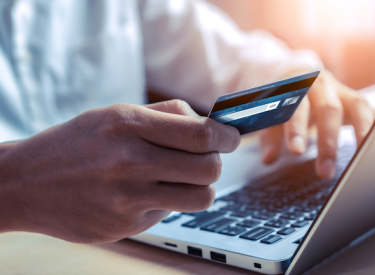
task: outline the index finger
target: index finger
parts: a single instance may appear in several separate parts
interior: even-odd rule
[[[318,156],[316,162],[316,169],[319,176],[325,178],[331,178],[335,175],[336,157],[337,153],[338,133],[343,121],[343,114],[341,102],[337,94],[333,85],[330,81],[323,80],[322,82],[317,84],[311,92],[309,97],[313,111],[314,109],[318,131]]]
[[[144,106],[150,109],[167,113],[183,115],[190,116],[199,116],[190,106],[187,102],[182,100],[176,99],[173,100],[169,100],[147,105]]]
[[[367,134],[371,127],[374,121],[374,113],[371,107],[368,103],[367,100],[358,93],[353,90],[351,90],[347,87],[343,87],[340,96],[345,112],[344,112],[348,118],[350,123],[353,125],[355,132],[358,146]]]
[[[144,139],[154,144],[161,146],[185,151],[195,153],[221,152],[226,153],[234,151],[240,143],[240,135],[237,129],[233,127],[219,123],[209,118],[196,116],[186,116],[156,111],[143,107],[139,107],[143,109],[142,123],[139,123],[138,134]]]

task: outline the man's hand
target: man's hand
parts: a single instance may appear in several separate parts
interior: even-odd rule
[[[232,152],[240,143],[240,135],[236,129],[196,115],[185,102],[176,100],[145,106],[122,104],[89,111],[71,120],[24,141],[0,145],[0,232],[17,230],[42,233],[70,241],[87,243],[104,242],[112,242],[145,230],[163,219],[173,210],[190,212],[201,211],[209,207],[214,201],[215,193],[212,184],[219,178],[221,171],[221,162],[219,152]]]
[[[353,124],[358,145],[365,136],[370,128],[374,120],[374,113],[365,99],[359,94],[341,83],[328,71],[322,71],[310,90],[307,97],[303,100],[293,116],[287,123],[264,130],[261,134],[261,145],[263,153],[263,161],[266,163],[271,163],[278,159],[283,140],[284,140],[288,149],[293,153],[297,155],[305,153],[309,125],[316,124],[318,133],[318,156],[316,162],[316,170],[318,175],[323,178],[330,178],[334,176],[336,158],[338,134],[341,124]],[[284,76],[289,77],[299,73],[295,72]]]

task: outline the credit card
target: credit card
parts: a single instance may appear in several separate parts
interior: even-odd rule
[[[272,83],[233,93],[224,95],[218,98],[213,107],[208,117],[213,119],[221,123],[232,126],[238,129],[241,134],[245,134],[287,122],[291,117],[310,88],[318,76],[320,72],[319,70],[309,73],[277,81]]]

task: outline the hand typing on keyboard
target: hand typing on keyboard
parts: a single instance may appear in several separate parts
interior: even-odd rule
[[[298,155],[305,152],[308,133],[308,129],[312,124],[316,124],[318,133],[318,155],[315,168],[318,175],[323,178],[332,178],[335,173],[335,165],[336,159],[338,134],[340,126],[344,123],[348,123],[353,125],[356,133],[357,143],[360,143],[367,133],[371,126],[374,120],[374,113],[366,100],[353,90],[347,87],[334,78],[332,74],[323,70],[298,108],[293,116],[287,123],[263,130],[261,134],[261,145],[263,153],[263,161],[266,163],[272,163],[279,158],[281,147],[284,138],[287,147],[291,152]],[[301,73],[301,71],[287,74],[285,77],[289,77]]]

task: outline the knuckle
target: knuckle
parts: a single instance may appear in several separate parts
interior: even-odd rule
[[[108,116],[111,121],[114,122],[120,121],[121,122],[124,118],[128,110],[127,109],[125,104],[118,104],[111,106],[108,110]]]
[[[353,94],[352,98],[351,99],[352,104],[353,104],[359,107],[369,107],[369,105],[366,99],[360,95],[356,94]]]
[[[336,156],[337,148],[337,142],[334,138],[328,137],[320,140],[319,145],[319,153],[325,156],[335,157]]]
[[[138,121],[141,121],[139,116],[141,116],[140,107],[135,105],[129,104],[117,104],[107,108],[106,113],[105,119],[102,124],[105,130],[111,133],[117,134],[126,132],[130,133],[132,129],[135,130],[139,125]]]
[[[184,110],[186,108],[190,108],[189,104],[185,101],[180,99],[174,99],[169,101],[172,105],[177,106],[175,107],[179,110]]]
[[[215,199],[215,188],[214,190],[213,186],[204,186],[206,187],[201,187],[199,199],[198,201],[196,198],[195,203],[195,207],[194,211],[202,211],[208,209],[213,203]]]
[[[326,103],[321,105],[320,108],[320,109],[325,116],[336,116],[340,115],[341,116],[343,112],[343,108],[341,104],[339,103],[328,102]]]
[[[128,214],[130,208],[132,210],[137,207],[136,203],[134,202],[138,199],[136,198],[135,198],[133,194],[131,196],[119,188],[117,190],[113,190],[113,195],[107,199],[105,204],[103,207],[104,210],[106,210],[108,216],[115,217],[120,217],[124,215]]]
[[[105,120],[106,125],[116,125],[123,122],[124,117],[126,116],[125,114],[126,112],[129,113],[129,110],[127,110],[128,108],[122,104],[118,104],[111,106],[106,109],[105,114],[106,122]]]
[[[114,216],[119,216],[125,215],[129,217],[136,216],[140,213],[146,209],[150,208],[153,204],[154,199],[154,194],[149,191],[147,187],[140,185],[129,185],[125,186],[119,183],[112,191],[111,195],[106,202],[106,206],[110,208],[106,211]]]
[[[208,177],[207,181],[210,185],[211,184],[215,182],[220,178],[222,166],[222,162],[219,153],[215,152],[216,153],[211,153],[207,154],[206,159],[206,169],[205,169],[208,173]]]
[[[207,186],[209,187],[206,187],[203,195],[202,202],[202,208],[205,209],[209,208],[213,203],[215,198],[215,189],[211,186]]]
[[[208,152],[211,148],[213,141],[214,136],[213,131],[213,129],[207,125],[206,119],[204,119],[197,123],[192,123],[192,129],[190,132],[192,136],[190,138],[192,144],[191,144],[193,149],[199,152]]]
[[[141,149],[134,143],[134,147],[128,148],[118,148],[114,153],[107,157],[106,165],[104,166],[105,170],[106,168],[105,173],[102,173],[104,177],[113,182],[125,177],[129,178],[139,173],[144,173],[145,171],[149,171],[153,169],[155,162],[153,158],[148,157],[144,157],[148,149],[147,143],[145,148]]]
[[[191,109],[189,104],[186,101],[178,99],[172,99],[174,100],[170,100],[162,102],[166,108],[168,110],[173,113],[178,114],[185,114],[187,110]]]
[[[239,145],[241,141],[241,137],[237,129],[235,129],[235,136],[236,137],[232,138],[232,145],[230,149],[229,148],[229,152],[234,152],[232,151],[236,150]]]

